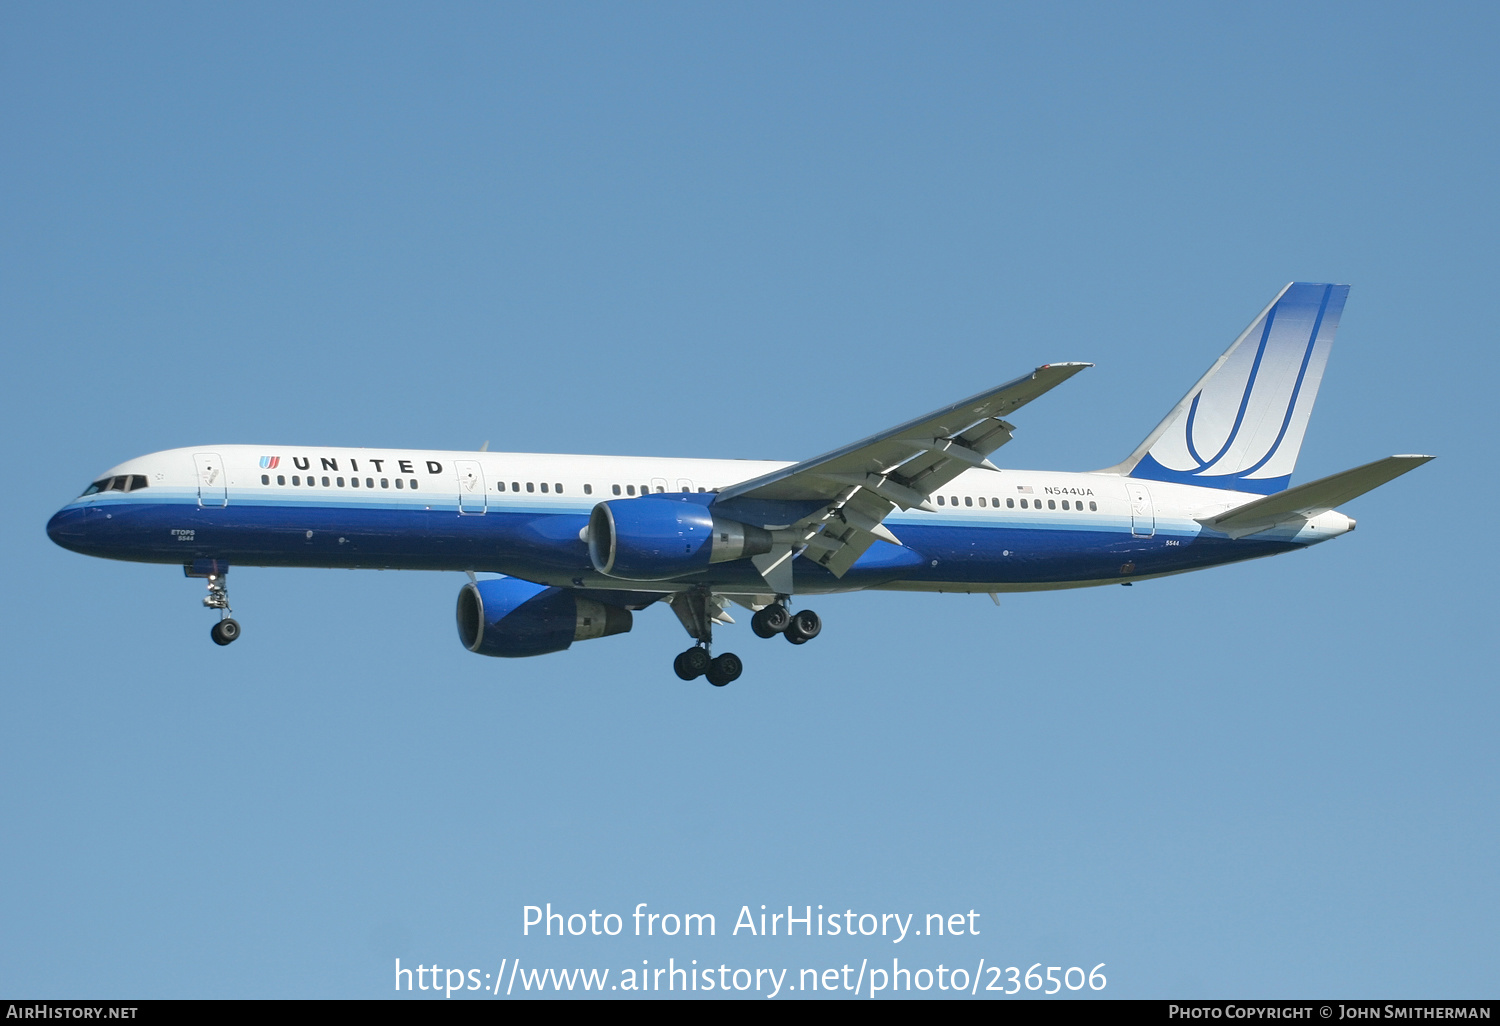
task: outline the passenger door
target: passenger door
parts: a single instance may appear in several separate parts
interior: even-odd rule
[[[1147,538],[1154,536],[1155,528],[1155,520],[1153,500],[1149,491],[1145,485],[1131,482],[1127,485],[1129,492],[1131,511],[1133,536]]]
[[[487,492],[484,476],[480,465],[477,461],[467,460],[456,460],[455,464],[459,486],[459,512],[463,515],[484,515],[487,510]]]
[[[222,507],[227,505],[227,476],[220,455],[212,453],[195,453],[193,457],[197,473],[198,491],[198,503],[200,507]]]

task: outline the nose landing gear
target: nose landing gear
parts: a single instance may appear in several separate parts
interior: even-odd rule
[[[198,568],[191,565],[184,567],[187,576],[206,578],[208,594],[203,598],[203,605],[207,608],[219,610],[221,619],[211,627],[211,638],[218,646],[227,646],[240,637],[241,629],[237,621],[232,618],[226,582],[227,568],[215,563],[207,572],[195,572]]]

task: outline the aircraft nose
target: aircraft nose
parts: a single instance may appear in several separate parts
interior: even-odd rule
[[[86,532],[87,509],[75,508],[63,508],[53,515],[46,526],[47,534],[52,541],[62,547],[75,551],[81,551],[85,540]]]

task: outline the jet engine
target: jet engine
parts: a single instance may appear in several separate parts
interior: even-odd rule
[[[643,581],[666,580],[702,569],[710,564],[771,552],[773,535],[763,529],[715,517],[707,508],[695,502],[653,497],[600,502],[593,509],[586,532],[591,561],[598,572],[621,579]]]
[[[470,583],[461,590],[457,605],[457,622],[460,639],[468,650],[484,655],[504,657],[526,657],[566,650],[573,642],[629,632],[634,624],[631,611],[582,597],[565,588],[551,587],[513,578],[499,578]]]

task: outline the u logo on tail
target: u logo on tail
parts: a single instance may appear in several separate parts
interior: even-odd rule
[[[1350,286],[1296,282],[1289,284],[1251,324],[1126,461],[1111,469],[1132,477],[1267,494],[1286,489],[1293,470]]]

